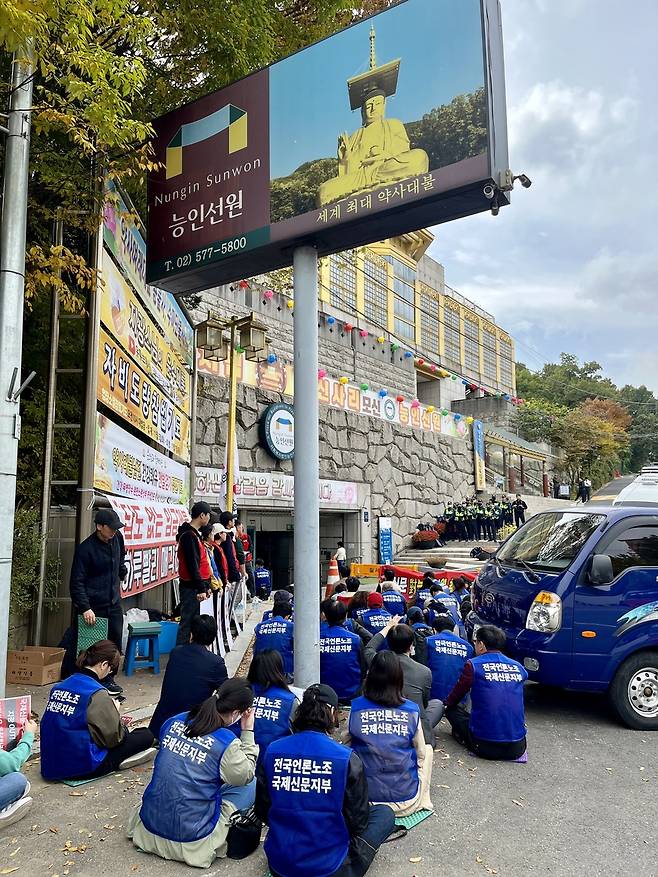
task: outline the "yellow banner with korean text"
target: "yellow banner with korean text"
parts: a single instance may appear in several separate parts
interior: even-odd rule
[[[137,365],[123,348],[101,326],[100,331],[97,385],[97,399],[121,418],[187,463],[190,459],[190,418],[173,403],[153,380]]]

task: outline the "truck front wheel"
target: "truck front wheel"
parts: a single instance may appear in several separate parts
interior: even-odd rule
[[[630,656],[619,668],[609,689],[609,696],[613,708],[622,722],[631,728],[639,730],[658,730],[658,652],[650,651],[643,651]]]

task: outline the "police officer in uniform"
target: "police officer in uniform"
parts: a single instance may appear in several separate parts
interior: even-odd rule
[[[272,742],[257,773],[256,813],[269,827],[264,847],[272,877],[362,877],[370,866],[380,845],[394,830],[394,813],[389,806],[368,804],[368,786],[363,764],[355,752],[331,739],[329,735],[338,724],[338,696],[329,686],[320,684],[308,687],[293,723],[294,735]]]
[[[362,641],[358,634],[349,630],[345,626],[347,615],[347,608],[342,602],[329,600],[325,603],[323,610],[327,624],[321,629],[320,640],[320,681],[333,688],[342,703],[349,704],[360,690],[366,667],[364,658]]]
[[[528,674],[520,663],[502,654],[506,639],[504,632],[493,625],[484,625],[478,629],[475,635],[475,657],[466,661],[462,674],[445,701],[446,717],[451,722],[453,738],[480,757],[495,760],[516,760],[526,752],[526,735],[523,684]],[[460,703],[470,691],[472,704],[470,714]]]
[[[455,533],[455,512],[453,502],[449,501],[445,507],[444,517],[446,525],[445,536],[445,541],[452,541],[456,538]]]
[[[455,507],[455,516],[456,538],[460,541],[468,541],[468,535],[466,527],[466,516],[464,504],[460,504]]]
[[[462,674],[466,661],[474,657],[474,649],[468,642],[454,634],[450,618],[437,617],[434,621],[435,634],[427,638],[427,664],[432,674],[431,698],[437,698],[445,702],[447,698]]]
[[[294,623],[289,620],[292,613],[292,608],[289,602],[275,602],[272,612],[272,617],[262,621],[255,627],[254,655],[269,649],[274,649],[281,654],[285,674],[292,676],[294,669]]]

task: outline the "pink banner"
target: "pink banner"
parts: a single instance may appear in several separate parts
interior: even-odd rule
[[[128,576],[121,586],[121,596],[125,598],[145,591],[172,580],[178,576],[176,536],[180,524],[190,519],[187,508],[154,503],[148,503],[108,496],[108,500],[125,525],[122,531],[126,547],[126,563],[128,567]]]

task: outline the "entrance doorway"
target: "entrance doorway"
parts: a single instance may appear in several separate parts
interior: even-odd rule
[[[271,571],[273,591],[286,587],[293,581],[293,533],[289,531],[274,531],[262,530],[257,532],[255,546],[254,563],[256,558],[262,559],[267,567]]]

